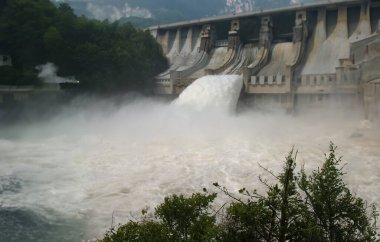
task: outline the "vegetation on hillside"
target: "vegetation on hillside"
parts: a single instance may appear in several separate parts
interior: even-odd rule
[[[331,143],[330,152],[326,156],[322,168],[315,170],[308,176],[303,169],[299,174],[295,173],[296,154],[292,151],[287,157],[281,174],[277,175],[267,170],[277,180],[277,184],[271,184],[260,178],[260,180],[267,188],[266,195],[259,194],[256,190],[252,191],[243,188],[239,191],[240,195],[234,195],[225,188],[216,183],[214,185],[218,190],[232,199],[232,203],[228,203],[216,210],[211,206],[217,195],[216,193],[208,193],[206,189],[204,194],[196,193],[189,197],[181,195],[175,195],[165,198],[164,202],[155,209],[154,217],[147,216],[145,210],[143,218],[139,221],[131,221],[117,228],[111,228],[101,241],[106,242],[139,241],[165,242],[170,241],[244,241],[267,242],[276,241],[283,242],[287,241],[334,242],[363,242],[376,241],[376,221],[378,214],[374,205],[369,205],[362,199],[352,194],[343,181],[343,168],[340,158],[336,157],[336,147]]]
[[[82,88],[103,91],[143,90],[148,87],[149,80],[155,75],[167,67],[167,61],[163,55],[160,47],[149,33],[136,29],[130,24],[111,23],[104,21],[90,20],[84,17],[77,17],[68,4],[53,5],[49,0],[0,0],[0,54],[11,55],[14,67],[0,67],[0,84],[14,85],[37,84],[38,80],[36,66],[50,62],[55,63],[59,68],[58,74],[62,76],[73,76],[80,81]]]

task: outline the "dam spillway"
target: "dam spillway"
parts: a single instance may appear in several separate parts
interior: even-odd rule
[[[178,106],[189,107],[196,110],[200,111],[223,112],[231,113],[235,111],[236,107],[239,97],[242,86],[242,81],[240,75],[221,75],[215,76],[209,75],[211,76],[205,76],[200,78],[195,81],[179,95],[178,99],[174,100],[173,104]]]
[[[269,104],[289,110],[305,107],[312,107],[332,99],[347,107],[354,105],[359,106],[364,110],[367,118],[379,117],[380,101],[379,97],[380,71],[380,0],[346,0],[344,1],[322,1],[314,4],[296,5],[281,9],[266,10],[229,16],[215,17],[152,27],[149,29],[160,44],[170,63],[170,68],[155,78],[155,93],[162,95],[178,95],[195,80],[207,75],[222,75],[229,74],[242,75],[244,83],[243,91],[247,100],[255,106],[260,106]]]

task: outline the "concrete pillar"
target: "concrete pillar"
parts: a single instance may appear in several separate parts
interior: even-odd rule
[[[357,31],[361,31],[360,32],[363,37],[365,37],[371,34],[371,30],[370,15],[370,6],[369,2],[363,2],[361,6],[360,22],[358,27],[357,30]]]
[[[193,47],[193,43],[194,45],[193,40],[193,28],[191,27],[189,27],[187,35],[187,41],[189,41],[190,48],[192,51]]]
[[[277,74],[275,78],[276,78],[276,83],[277,85],[281,85],[282,84],[283,76],[279,74]]]
[[[260,32],[259,41],[261,46],[265,46],[270,45],[271,41],[272,43],[273,35],[273,30],[272,32],[273,26],[271,18],[272,17],[267,16],[266,17],[262,17],[261,21],[261,25]]]
[[[264,85],[265,83],[265,76],[259,76],[259,83],[260,85]]]
[[[259,36],[259,42],[260,48],[257,54],[255,59],[254,64],[252,64],[248,67],[244,67],[243,72],[243,80],[246,87],[246,91],[248,91],[248,83],[250,80],[251,76],[255,75],[258,73],[259,69],[266,64],[269,58],[270,48],[273,37],[273,28],[272,21],[270,16],[266,16],[261,18],[261,24]]]
[[[326,40],[327,35],[326,30],[326,9],[324,8],[322,8],[318,10],[317,24],[315,32],[314,45],[319,44]]]
[[[296,14],[295,26],[293,29],[293,43],[300,42],[302,41],[304,37],[307,37],[307,25],[305,24],[306,20],[307,22],[306,11],[297,11]]]
[[[162,30],[158,29],[157,32],[157,39],[158,43],[162,46],[162,49],[164,54],[168,54],[169,50],[169,30]]]
[[[335,37],[348,38],[348,27],[347,10],[347,6],[340,6],[338,9],[338,13],[337,24],[334,33],[335,33]]]
[[[200,50],[198,51],[202,51],[209,52],[212,48],[214,44],[215,38],[215,30],[213,26],[209,24],[202,26],[201,37],[201,41]]]
[[[172,47],[175,48],[176,48],[178,52],[178,54],[181,50],[181,28],[178,28],[176,31],[176,37],[175,35],[174,45],[177,45]]]
[[[268,85],[272,85],[274,81],[274,76],[270,75],[268,77],[267,75],[268,81]]]
[[[231,25],[230,30],[228,34],[228,49],[235,49],[239,46],[240,42],[239,32],[240,26],[239,20],[237,19],[231,21]]]
[[[179,50],[180,48],[179,53],[182,53],[182,56],[186,55],[192,52],[192,43],[193,39],[192,34],[192,27],[188,27],[190,28],[184,28],[180,29],[180,33]]]

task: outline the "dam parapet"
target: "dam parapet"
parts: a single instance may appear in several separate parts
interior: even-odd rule
[[[243,89],[246,99],[255,106],[265,106],[269,103],[274,106],[290,110],[305,107],[312,107],[327,100],[338,98],[346,106],[354,105],[363,107],[367,117],[371,118],[380,105],[380,31],[380,0],[346,0],[342,1],[329,1],[310,4],[302,4],[280,9],[264,10],[248,13],[189,21],[153,27],[150,30],[162,47],[170,62],[170,69],[156,77],[156,93],[163,95],[178,95],[193,81],[205,75],[214,75],[235,74],[242,75],[244,83]]]

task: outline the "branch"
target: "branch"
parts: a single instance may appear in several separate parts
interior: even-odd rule
[[[227,203],[224,203],[217,211],[213,211],[215,212],[213,216],[216,216],[219,212],[219,211],[223,209]]]
[[[264,170],[270,174],[275,178],[278,180],[279,180],[281,179],[277,176],[271,171],[267,168],[266,168],[259,163],[260,168],[264,169]]]
[[[243,204],[245,205],[247,204],[240,199],[234,196],[229,192],[228,191],[225,187],[221,187],[218,183],[214,183],[212,184],[216,187],[226,195],[234,200]]]

